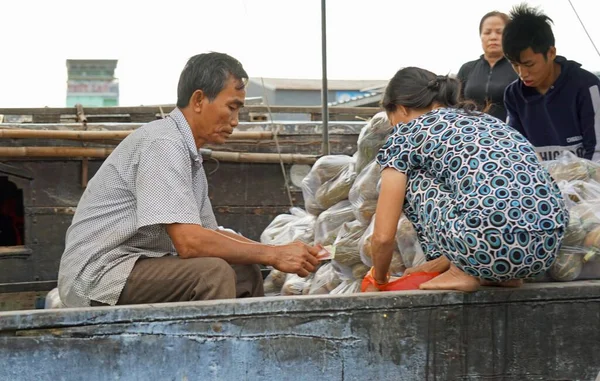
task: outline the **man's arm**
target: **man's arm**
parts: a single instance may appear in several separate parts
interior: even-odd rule
[[[215,231],[230,238],[241,242],[258,244],[259,242],[254,241],[243,236],[232,232],[227,230],[224,230],[219,228]]]
[[[581,92],[578,102],[578,112],[581,131],[583,139],[584,154],[584,158],[595,161],[600,160],[600,141],[597,137],[600,132],[600,81]]]
[[[259,243],[242,241],[231,238],[225,234],[193,224],[170,224],[165,227],[179,255],[182,258],[207,257],[215,257],[223,259],[232,264],[262,264],[268,266],[272,266],[281,271],[289,273],[295,273],[303,277],[308,276],[309,272],[314,272],[319,261],[316,257],[320,249],[298,242],[280,246],[263,245]]]
[[[506,123],[519,132],[526,138],[527,138],[525,131],[518,114],[517,110],[516,99],[512,91],[511,92],[512,85],[510,85],[505,89],[504,98],[504,102],[505,108],[507,112],[507,119]]]
[[[320,250],[301,243],[273,247],[256,243],[243,242],[232,239],[213,230],[215,222],[211,221],[210,226],[204,227],[193,189],[191,173],[191,159],[186,147],[180,143],[166,139],[160,139],[151,143],[142,153],[138,164],[135,184],[137,228],[153,225],[164,225],[179,256],[183,258],[200,257],[219,257],[233,264],[262,264],[271,265],[279,270],[304,276],[313,271],[318,263],[316,256]]]

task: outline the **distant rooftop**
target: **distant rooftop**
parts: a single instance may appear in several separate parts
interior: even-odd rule
[[[259,78],[250,78],[249,81],[261,87],[264,80],[265,87],[274,90],[320,90],[322,86],[322,79],[301,79],[279,78],[263,78],[257,77]],[[328,89],[334,91],[347,91],[351,90],[358,91],[369,90],[373,88],[383,87],[387,84],[388,80],[328,80]]]

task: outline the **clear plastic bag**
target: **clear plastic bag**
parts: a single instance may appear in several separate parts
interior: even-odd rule
[[[281,290],[281,295],[288,296],[308,294],[309,292],[314,274],[310,274],[309,276],[305,278],[301,277],[296,274],[288,274]]]
[[[367,165],[375,159],[377,154],[381,148],[386,142],[390,133],[392,132],[393,128],[390,123],[385,112],[379,112],[371,118],[365,127],[361,131],[357,143],[356,171],[360,173]]]
[[[378,182],[381,177],[380,168],[379,164],[375,161],[373,161],[362,170],[356,178],[355,182],[350,190],[348,198],[352,205],[356,219],[365,225],[370,223],[372,217],[376,210],[377,202],[379,194],[377,187]]]
[[[551,266],[547,274],[554,281],[569,281],[587,279],[600,279],[600,184],[590,178],[588,181],[578,180],[568,181],[564,180],[557,182],[569,210],[569,222],[562,240],[561,246],[554,263]],[[581,167],[570,167],[574,171],[581,171]],[[581,160],[573,160],[572,163],[581,163]],[[581,173],[572,176],[582,177]]]
[[[331,179],[323,183],[317,190],[315,198],[316,198],[316,204],[322,209],[327,209],[340,202],[347,199],[350,189],[355,180],[356,176],[355,166],[353,162],[350,162],[344,169]]]
[[[349,279],[341,282],[340,285],[330,292],[331,295],[335,295],[352,294],[360,292],[360,288],[362,281],[362,279],[351,280]]]
[[[312,281],[308,294],[312,295],[319,294],[328,294],[338,286],[342,281],[340,278],[338,273],[336,272],[331,263],[325,263],[317,270]]]
[[[63,308],[65,307],[60,298],[58,288],[54,288],[46,295],[44,308],[47,309],[52,309]]]
[[[288,244],[294,241],[300,241],[308,244],[312,244],[314,240],[314,225],[316,217],[299,208],[295,207],[290,209],[290,214],[283,214],[276,217],[265,229],[261,235],[260,241],[264,244],[273,245],[279,245]]]
[[[315,245],[320,244],[324,246],[332,245],[334,243],[338,233],[344,223],[349,222],[355,219],[352,206],[348,200],[345,200],[338,203],[320,214],[316,220],[314,230],[315,232],[314,236],[315,240],[314,241]]]
[[[281,294],[281,290],[286,279],[287,274],[280,271],[276,269],[272,269],[271,271],[264,280],[263,284],[265,296],[277,296]]]
[[[359,242],[367,227],[358,221],[353,221],[344,223],[339,231],[333,246],[334,246],[334,255],[333,262],[351,268],[358,263],[362,263],[359,251]]]
[[[360,249],[360,256],[363,263],[370,268],[373,265],[372,262],[371,239],[373,234],[375,218],[373,218],[367,229],[361,238],[359,245]],[[401,276],[406,269],[403,259],[400,252],[397,247],[396,247],[392,255],[392,259],[390,265],[389,271],[392,275],[397,276]]]
[[[577,180],[587,181],[591,180],[600,181],[600,164],[586,159],[580,158],[571,152],[569,151],[565,151],[554,160],[544,161],[542,164],[556,181],[565,181],[569,182]]]
[[[344,194],[343,188],[347,186],[349,181],[353,183],[354,162],[355,158],[345,155],[329,155],[321,157],[317,160],[306,177],[302,181],[301,186],[306,210],[311,214],[318,216],[321,212],[328,208],[322,206],[317,200],[317,194],[321,186],[331,180],[337,177],[340,181],[327,184],[326,187],[333,193],[329,193],[324,190],[319,193],[319,199],[326,204],[332,205],[346,197],[339,197]]]
[[[396,236],[396,242],[404,264],[408,268],[418,266],[426,262],[426,258],[414,227],[413,223],[403,214],[399,221]]]

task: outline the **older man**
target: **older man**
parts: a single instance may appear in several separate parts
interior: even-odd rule
[[[88,184],[66,236],[66,246],[60,264],[58,284],[61,299],[67,307],[102,305],[153,303],[263,296],[262,278],[257,264],[270,265],[282,271],[305,276],[316,269],[318,248],[299,243],[279,246],[264,245],[218,228],[208,196],[208,185],[199,150],[204,144],[223,144],[237,126],[239,110],[244,104],[247,75],[240,62],[224,53],[209,53],[194,56],[188,61],[181,74],[178,86],[177,108],[164,119],[148,123],[127,137],[106,160]]]

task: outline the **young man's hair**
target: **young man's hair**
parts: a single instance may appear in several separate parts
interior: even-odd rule
[[[553,21],[539,9],[531,7],[524,3],[513,7],[509,14],[510,18],[504,29],[502,39],[502,45],[505,56],[512,62],[520,62],[520,54],[526,49],[531,48],[534,53],[541,53],[546,57],[548,50],[555,45],[555,39],[552,30],[551,25]]]

